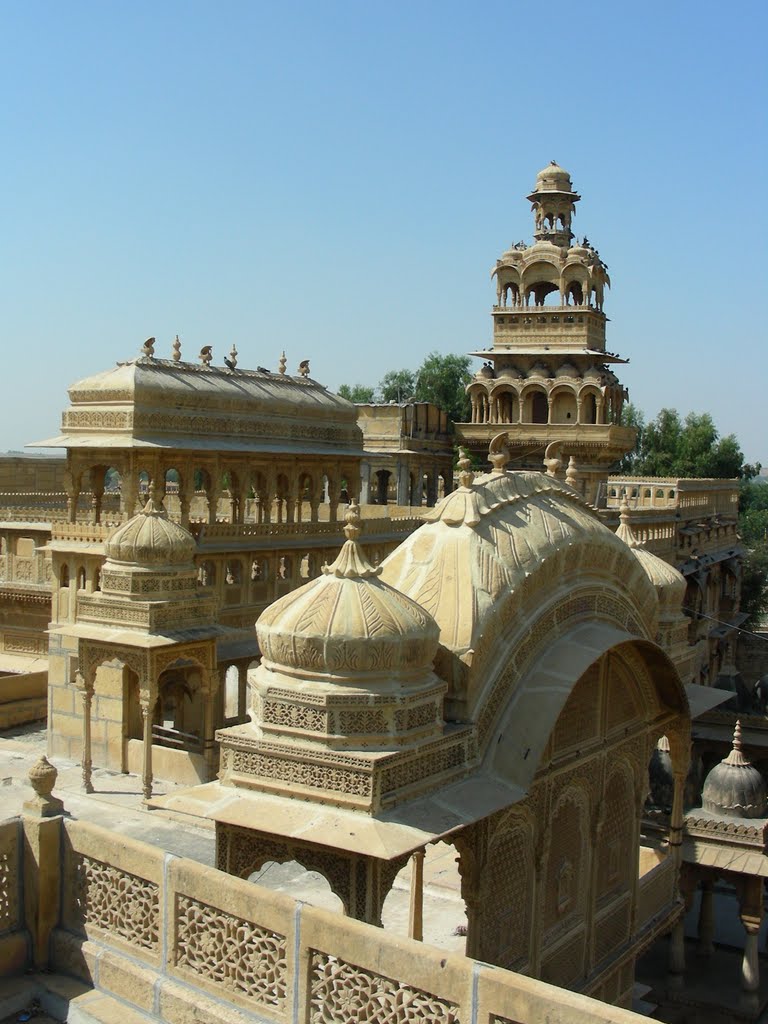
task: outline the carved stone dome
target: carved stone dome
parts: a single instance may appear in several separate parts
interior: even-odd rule
[[[761,818],[766,816],[766,785],[759,771],[755,769],[741,751],[741,727],[738,721],[734,734],[732,750],[726,758],[712,768],[705,781],[702,792],[702,804],[705,811],[739,818]]]
[[[637,539],[630,524],[628,504],[623,501],[620,512],[620,525],[616,532],[616,536],[628,545],[656,590],[660,615],[680,614],[686,590],[686,580],[680,572],[660,557],[645,549]]]
[[[555,191],[572,192],[572,183],[570,174],[563,168],[558,165],[553,161],[549,165],[538,172],[536,182],[536,191]]]
[[[118,528],[105,543],[105,554],[109,561],[146,566],[169,566],[192,565],[197,547],[195,539],[186,529],[169,519],[166,510],[151,497],[146,506],[142,511]]]
[[[362,675],[391,676],[401,674],[414,676],[431,670],[437,647],[439,631],[436,622],[414,601],[378,578],[381,570],[370,565],[356,540],[359,533],[357,509],[352,505],[347,515],[346,542],[332,566],[323,566],[323,575],[275,602],[261,614],[256,626],[264,666],[305,678],[347,675],[359,680]]]
[[[674,791],[674,779],[669,742],[667,736],[662,736],[659,740],[649,762],[649,800],[650,804],[667,812],[671,811]]]

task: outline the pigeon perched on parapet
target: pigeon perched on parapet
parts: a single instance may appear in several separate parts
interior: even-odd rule
[[[308,358],[300,362],[298,369],[301,376],[309,376],[309,366],[310,362]]]
[[[224,358],[224,362],[227,367],[228,368],[233,371],[236,369],[236,364],[226,356]]]
[[[207,366],[211,363],[212,359],[212,345],[208,345],[201,348],[200,355],[199,357],[203,365]]]
[[[154,358],[154,351],[155,337],[147,338],[142,347],[142,352],[145,357]]]
[[[257,366],[257,372],[267,373],[271,373],[273,371],[271,371],[266,368],[262,366]]]

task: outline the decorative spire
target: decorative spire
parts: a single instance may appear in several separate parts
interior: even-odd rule
[[[547,475],[556,479],[562,468],[562,462],[560,458],[560,441],[552,441],[547,447],[545,451],[544,464]]]
[[[181,343],[178,334],[177,334],[174,341],[172,345],[172,358],[175,363],[181,361]]]
[[[161,516],[167,519],[167,512],[164,506],[160,489],[153,478],[150,480],[148,488],[148,500],[143,510],[144,515],[150,515]]]
[[[729,754],[721,763],[738,767],[750,767],[751,763],[742,751],[742,733],[740,720],[737,720],[734,731],[732,748]]]
[[[345,522],[344,533],[347,538],[334,562],[330,566],[325,564],[322,568],[323,574],[352,579],[357,578],[368,578],[380,575],[383,567],[374,567],[368,559],[358,540],[361,531],[360,522],[361,522],[359,505],[352,500],[345,515]]]
[[[489,449],[489,454],[488,458],[493,468],[492,472],[497,475],[505,473],[505,468],[510,460],[509,450],[506,443],[507,438],[507,434],[503,433],[492,440]]]
[[[284,376],[286,372],[287,362],[285,351],[283,349],[281,356],[279,360],[279,373]]]
[[[231,369],[234,369],[237,365],[237,356],[238,354],[234,341],[229,355],[229,361],[231,364]]]
[[[630,508],[624,495],[620,508],[620,524],[616,532],[616,536],[631,548],[641,548],[642,545],[635,535],[630,522]]]
[[[579,474],[575,456],[571,454],[566,471],[565,478],[567,484],[575,490],[579,490]]]
[[[459,459],[457,465],[459,472],[459,480],[461,488],[468,489],[472,488],[474,476],[472,472],[472,465],[467,452],[465,448],[459,447]]]

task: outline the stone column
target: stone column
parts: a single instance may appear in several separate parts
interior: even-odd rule
[[[671,933],[670,940],[670,948],[669,971],[678,984],[682,984],[682,976],[685,970],[684,924],[684,919],[681,917],[675,925]]]
[[[369,462],[361,462],[360,504],[371,504],[371,467]]]
[[[57,769],[43,756],[30,768],[29,779],[36,796],[23,803],[22,820],[23,833],[24,920],[31,939],[32,966],[36,971],[49,968],[49,950],[51,933],[58,923],[61,891],[61,832],[63,803],[51,794],[57,775]]]
[[[121,478],[121,494],[120,498],[122,519],[126,520],[132,517],[134,513],[138,494],[138,489],[135,475],[129,467]]]
[[[206,767],[206,776],[208,781],[215,779],[218,771],[218,758],[215,740],[217,713],[217,697],[219,693],[225,694],[224,682],[227,668],[222,667],[219,674],[214,671],[207,673],[208,683],[208,688],[204,696],[203,747],[203,755]],[[240,706],[243,694],[239,693],[238,712],[240,716]]]
[[[153,782],[152,759],[152,736],[153,714],[156,701],[156,695],[148,689],[142,688],[140,692],[140,702],[143,724],[143,753],[142,782],[143,798],[146,803],[151,799]]]
[[[413,852],[411,859],[411,873],[409,928],[409,937],[419,941],[423,941],[423,880],[425,849],[420,849]]]
[[[81,760],[82,770],[82,783],[84,791],[89,794],[94,792],[92,781],[92,763],[91,724],[92,702],[94,691],[94,685],[92,680],[87,680],[78,672],[77,684],[82,701],[82,713],[83,717],[82,726],[82,756]]]
[[[700,906],[698,922],[698,936],[699,944],[698,951],[700,955],[709,956],[714,950],[714,930],[715,926],[714,911],[713,880],[702,880],[700,892]]]
[[[397,486],[396,501],[399,506],[406,506],[410,504],[410,489],[409,468],[406,461],[401,461],[397,466]]]
[[[737,886],[739,898],[739,915],[746,934],[745,944],[741,972],[741,982],[743,991],[750,994],[758,992],[760,983],[758,951],[758,941],[763,912],[763,881],[761,877],[742,876]]]

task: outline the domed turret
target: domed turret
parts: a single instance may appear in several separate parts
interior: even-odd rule
[[[628,545],[657,591],[660,616],[680,614],[686,589],[685,579],[680,572],[660,557],[645,549],[637,539],[631,527],[628,504],[625,500],[620,507],[620,525],[616,532],[616,536]]]
[[[547,242],[561,248],[568,248],[572,240],[571,222],[575,211],[575,204],[581,197],[573,191],[570,174],[553,160],[548,166],[538,172],[535,189],[528,197],[533,206],[536,229],[534,235],[538,243]]]
[[[742,751],[740,722],[737,722],[734,733],[732,749],[728,756],[710,771],[704,783],[702,794],[702,804],[705,811],[737,818],[760,818],[766,816],[766,785],[759,771],[753,767]]]
[[[346,514],[346,541],[337,559],[318,578],[275,602],[260,616],[256,628],[263,661],[254,674],[254,723],[265,735],[285,732],[273,708],[295,699],[298,709],[290,730],[305,732],[299,709],[310,696],[313,706],[324,714],[326,741],[335,748],[355,749],[375,743],[376,749],[392,749],[425,735],[438,735],[442,728],[442,701],[445,687],[432,671],[440,631],[435,621],[418,604],[378,578],[382,569],[371,566],[357,540],[360,530],[359,509],[353,503]],[[318,741],[317,730],[306,729],[310,739]]]
[[[152,496],[142,511],[118,528],[105,543],[105,552],[107,559],[113,562],[147,566],[179,566],[193,563],[197,545],[193,536],[181,526],[169,519],[165,508]]]

